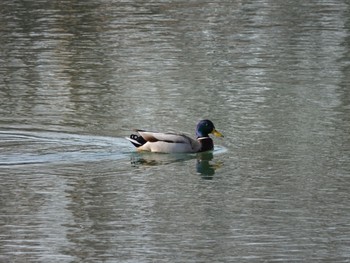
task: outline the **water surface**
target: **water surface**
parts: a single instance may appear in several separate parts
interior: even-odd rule
[[[3,0],[0,6],[0,261],[9,262],[304,262],[350,262],[350,211],[348,201],[350,197],[350,96],[349,92],[350,6],[347,1],[210,1],[122,1],[12,1]],[[214,139],[216,146],[213,153],[175,155],[136,153],[132,145],[124,139],[134,128],[179,131],[194,135],[195,124],[202,118],[209,118],[224,135],[224,139]]]

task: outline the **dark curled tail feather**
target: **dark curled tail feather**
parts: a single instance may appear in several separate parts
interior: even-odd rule
[[[139,147],[146,143],[147,142],[144,138],[140,136],[135,134],[131,134],[130,137],[131,140],[130,141],[135,147]]]

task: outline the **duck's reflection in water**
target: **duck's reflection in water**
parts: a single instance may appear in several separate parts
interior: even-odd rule
[[[196,169],[199,174],[201,174],[202,177],[206,179],[212,179],[215,173],[215,170],[221,166],[217,163],[212,163],[213,157],[213,153],[211,152],[205,152],[203,153],[198,153],[197,156]]]
[[[165,165],[177,162],[183,162],[191,160],[196,160],[196,171],[205,179],[212,179],[215,174],[216,170],[221,167],[222,164],[219,162],[213,162],[214,157],[213,152],[207,152],[192,154],[172,154],[154,153],[144,152],[140,153],[136,152],[131,155],[131,164],[134,166],[142,165],[147,166],[152,166]]]

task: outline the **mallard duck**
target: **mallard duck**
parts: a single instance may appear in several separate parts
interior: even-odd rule
[[[188,153],[203,152],[213,150],[214,146],[213,141],[209,136],[209,134],[213,134],[218,137],[224,137],[221,133],[216,130],[214,124],[209,120],[202,120],[197,124],[196,131],[197,140],[188,137],[187,135],[175,133],[169,133],[151,132],[143,130],[134,130],[139,134],[131,134],[130,137],[126,137],[137,149],[139,151],[146,151],[162,153]]]

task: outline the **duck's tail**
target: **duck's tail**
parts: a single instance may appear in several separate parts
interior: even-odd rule
[[[143,145],[147,142],[143,137],[135,134],[131,134],[130,137],[124,137],[128,140],[137,148]]]

